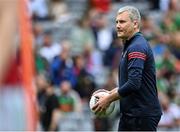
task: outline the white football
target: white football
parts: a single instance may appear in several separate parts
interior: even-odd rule
[[[89,106],[92,112],[98,117],[105,117],[110,115],[113,111],[115,107],[115,103],[113,101],[109,106],[104,112],[96,114],[94,112],[92,109],[94,105],[98,102],[99,98],[97,97],[101,97],[106,96],[110,93],[103,91],[101,91],[97,93],[93,95],[92,94],[89,104]]]

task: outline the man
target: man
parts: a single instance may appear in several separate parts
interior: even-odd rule
[[[120,8],[117,14],[116,20],[117,36],[123,40],[124,46],[120,64],[119,69],[119,87],[112,90],[108,96],[100,98],[100,99],[97,103],[93,108],[96,113],[104,111],[108,107],[110,103],[116,100],[120,99],[120,104],[121,114],[119,126],[118,130],[121,131],[137,130],[137,131],[141,130],[145,131],[146,130],[156,131],[158,123],[162,114],[160,106],[158,99],[156,83],[155,64],[153,54],[151,49],[148,43],[140,32],[140,23],[141,19],[139,11],[135,7],[129,6],[124,7]]]
[[[17,18],[17,7],[18,1],[16,0],[6,1],[8,0],[0,0],[0,35],[0,84],[1,84],[4,77],[5,72],[6,72],[9,61],[9,59],[13,56],[15,49],[14,45],[11,44],[14,43],[15,39],[14,35],[15,33],[17,22],[16,24]]]
[[[32,73],[29,67],[25,65],[24,60],[27,62],[31,62],[29,58],[30,54],[25,51],[31,51],[29,48],[24,48],[24,44],[26,47],[30,45],[30,43],[26,41],[26,44],[23,40],[28,40],[31,38],[28,36],[24,37],[30,29],[30,26],[25,16],[26,2],[25,0],[0,0],[0,58],[0,131],[16,131],[35,130],[37,126],[35,116],[35,98],[32,93],[32,88],[29,84],[33,81],[27,72]],[[20,39],[20,41],[17,41],[18,36]],[[33,65],[29,65],[30,67]],[[26,54],[26,56],[23,55]]]

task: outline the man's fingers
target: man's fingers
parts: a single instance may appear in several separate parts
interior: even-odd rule
[[[102,108],[98,111],[103,114],[105,110],[105,109]]]
[[[98,106],[98,103],[96,103],[92,108],[93,111],[95,111]]]
[[[95,115],[96,114],[100,113],[101,109],[101,107],[97,107],[94,111],[95,111]]]
[[[107,110],[101,107],[98,107],[95,112],[95,114],[99,115],[100,116],[104,115],[106,111]]]

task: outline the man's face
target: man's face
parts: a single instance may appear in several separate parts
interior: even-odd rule
[[[131,38],[131,36],[134,31],[134,22],[131,20],[127,11],[125,11],[123,12],[118,14],[116,18],[116,24],[117,36],[122,39],[128,39],[130,36]]]

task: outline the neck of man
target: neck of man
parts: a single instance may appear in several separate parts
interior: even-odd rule
[[[122,40],[124,44],[127,40],[130,40],[136,33],[140,31],[141,30],[137,29],[133,31],[129,36],[130,37],[125,38]]]

